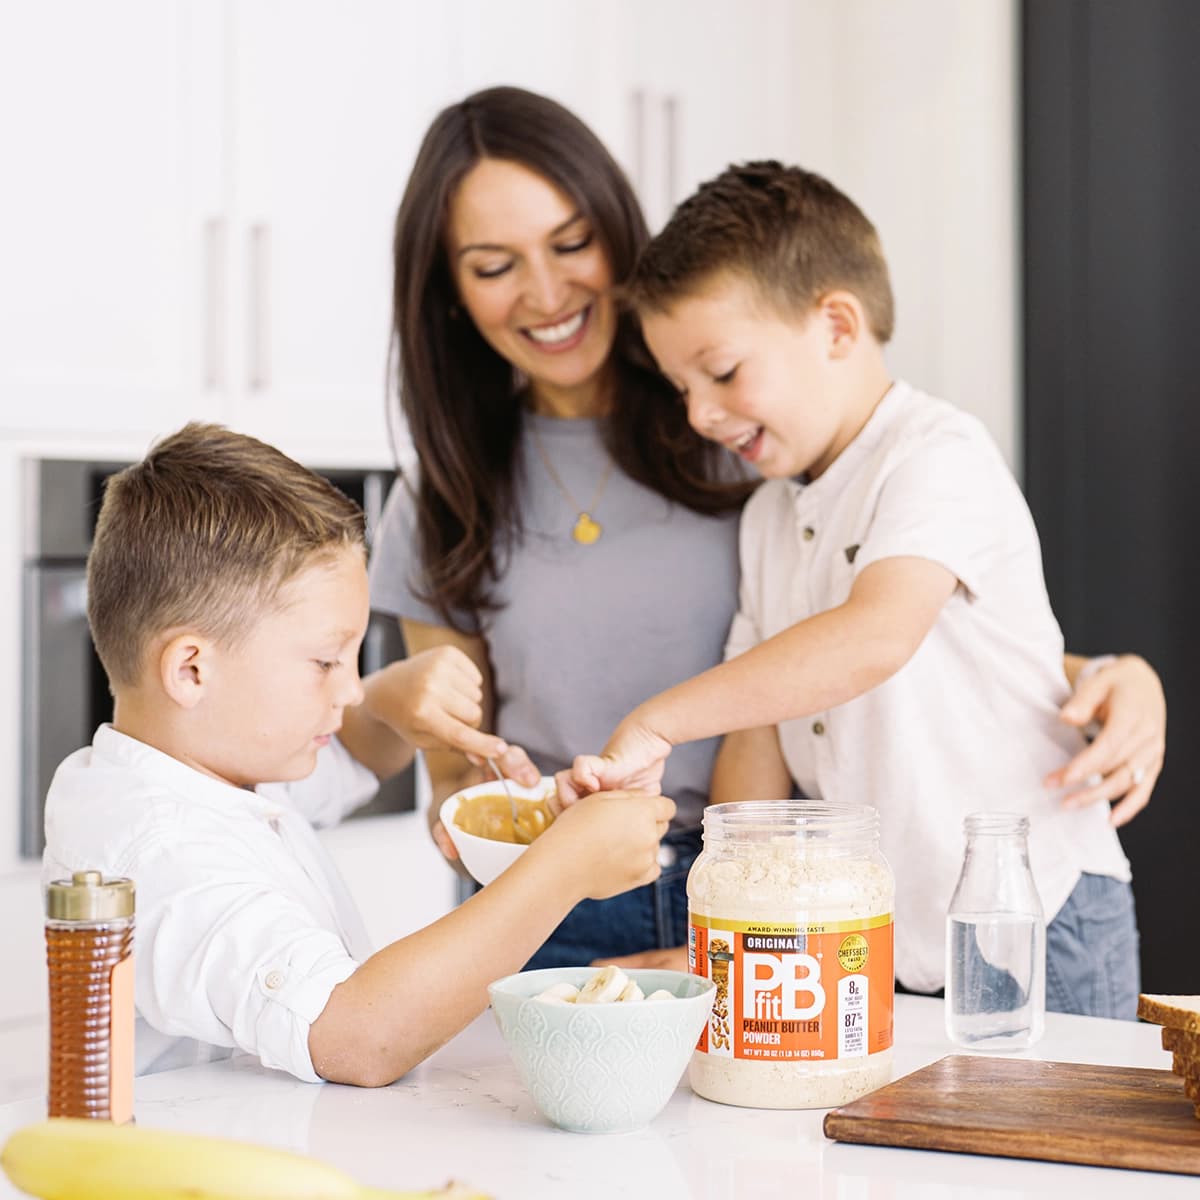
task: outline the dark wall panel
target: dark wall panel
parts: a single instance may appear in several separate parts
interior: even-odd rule
[[[1193,793],[1200,774],[1200,643],[1195,614],[1198,591],[1197,526],[1200,509],[1200,232],[1196,217],[1200,192],[1200,5],[1186,0],[1026,0],[1023,12],[1023,162],[1026,382],[1026,490],[1042,535],[1048,585],[1070,648],[1089,653],[1128,648],[1145,654],[1163,674],[1169,709],[1167,765],[1150,807],[1121,833],[1133,867],[1143,945],[1144,986],[1149,990],[1200,993],[1200,960],[1195,920],[1200,913],[1200,799]]]

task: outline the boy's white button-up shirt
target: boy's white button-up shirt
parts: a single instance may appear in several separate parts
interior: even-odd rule
[[[1048,922],[1058,912],[1083,871],[1129,879],[1129,867],[1103,805],[1064,810],[1061,793],[1047,793],[1040,780],[1083,747],[1080,732],[1062,723],[1057,712],[1070,693],[1062,667],[1063,639],[1046,594],[1037,533],[1020,489],[981,422],[900,382],[885,396],[859,435],[820,478],[807,485],[789,480],[768,481],[750,498],[741,525],[741,597],[725,655],[732,657],[798,622],[844,603],[856,578],[870,564],[892,557],[917,556],[943,564],[961,583],[912,659],[887,682],[846,704],[780,725],[780,744],[793,779],[810,798],[874,805],[880,813],[882,849],[896,876],[896,974],[907,987],[928,992],[944,985],[945,914],[963,858],[963,816],[985,810],[1020,812],[1031,817],[1030,859]]]
[[[68,757],[55,774],[47,798],[43,884],[86,868],[135,880],[136,1057],[139,1073],[226,1056],[239,1048],[304,1080],[317,1081],[308,1048],[309,1029],[336,988],[372,952],[358,909],[313,827],[334,823],[373,794],[378,780],[335,740],[319,752],[317,769],[307,779],[287,784],[265,784],[252,791],[225,784],[105,725],[98,730],[91,745]]]

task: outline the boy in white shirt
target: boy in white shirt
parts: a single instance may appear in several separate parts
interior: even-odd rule
[[[372,954],[356,907],[312,828],[338,819],[374,792],[376,781],[410,762],[414,745],[451,744],[470,754],[520,758],[521,752],[474,728],[480,720],[478,673],[464,656],[439,651],[402,662],[360,682],[356,664],[369,613],[363,514],[335,488],[270,446],[215,426],[191,424],[107,483],[88,566],[88,612],[93,638],[114,694],[114,720],[60,766],[47,796],[44,881],[89,868],[135,880],[137,1055],[140,1072],[245,1051],[300,1078],[375,1086],[390,1083],[441,1045],[487,1006],[486,983],[519,969],[575,903],[642,885],[658,875],[657,846],[675,806],[668,798],[648,807],[644,795],[609,795],[557,821],[496,881],[436,923]]]
[[[882,847],[897,874],[896,974],[906,988],[932,992],[944,984],[944,915],[963,856],[963,815],[984,809],[1029,814],[1031,862],[1048,920],[1048,1007],[1133,1018],[1138,988],[1137,938],[1127,864],[1104,804],[1080,805],[1042,782],[1083,745],[1080,734],[1059,718],[1069,687],[1063,673],[1063,640],[1045,591],[1038,538],[1024,498],[979,421],[890,377],[882,352],[894,320],[887,267],[874,229],[853,202],[820,176],[771,162],[730,168],[683,204],[643,254],[628,290],[658,365],[679,391],[694,429],[733,450],[768,479],[747,504],[741,525],[741,599],[723,664],[644,702],[618,726],[602,757],[578,758],[563,789],[568,796],[611,786],[656,786],[665,757],[678,742],[728,733],[714,773],[713,801],[787,796],[794,785],[810,798],[874,805],[880,812]],[[1128,787],[1159,766],[1151,747],[1128,765]]]

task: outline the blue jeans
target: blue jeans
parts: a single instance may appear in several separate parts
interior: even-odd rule
[[[687,945],[688,933],[687,875],[702,846],[700,830],[669,832],[663,840],[664,857],[672,859],[655,882],[604,900],[585,900],[575,907],[522,969],[587,965],[598,958],[617,957],[652,949]]]
[[[1085,873],[1047,929],[1046,1001],[1048,1011],[1135,1020],[1140,987],[1139,942],[1131,885],[1111,877]]]
[[[1046,1007],[1048,1011],[1131,1020],[1136,1019],[1137,999],[1140,988],[1139,944],[1131,885],[1111,877],[1083,873],[1068,899],[1046,929]],[[1015,982],[1007,973],[984,965],[986,985],[995,993],[997,1007],[1013,1007]],[[897,993],[914,994],[897,981]],[[914,993],[943,996],[943,989],[933,993]]]

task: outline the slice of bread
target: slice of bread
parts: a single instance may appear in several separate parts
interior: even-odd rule
[[[1195,1116],[1200,1120],[1200,995],[1174,995],[1140,994],[1138,1002],[1138,1016],[1144,1020],[1162,1025],[1161,1038],[1163,1049],[1172,1052],[1172,1071],[1182,1079],[1186,1097],[1192,1102]]]
[[[1176,995],[1140,994],[1138,1002],[1137,1015],[1144,1020],[1172,1028],[1192,1032],[1200,1032],[1200,995]]]
[[[1173,1051],[1181,1055],[1186,1055],[1194,1059],[1200,1060],[1200,1033],[1195,1033],[1175,1028],[1163,1027],[1161,1033],[1162,1049]]]
[[[1175,1053],[1173,1057],[1173,1063],[1172,1068],[1173,1072],[1183,1077],[1200,1082],[1200,1062]]]

